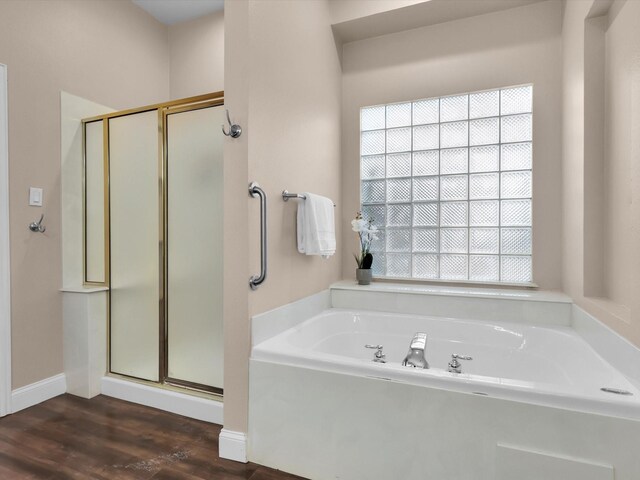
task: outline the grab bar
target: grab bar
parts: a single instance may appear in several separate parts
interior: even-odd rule
[[[267,219],[267,201],[265,192],[256,182],[252,182],[249,186],[249,193],[251,197],[260,197],[260,239],[261,261],[261,269],[260,274],[250,277],[249,282],[250,288],[255,291],[261,283],[265,281],[267,273]]]

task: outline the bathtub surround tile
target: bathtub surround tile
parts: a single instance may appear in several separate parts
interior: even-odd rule
[[[253,359],[250,367],[249,460],[310,478],[385,479],[422,480],[426,478],[496,479],[497,445],[516,445],[559,458],[575,459],[589,464],[614,466],[616,480],[637,480],[638,462],[634,446],[640,442],[640,422],[600,415],[587,414],[564,408],[555,408],[410,384],[357,375],[344,374],[261,361]],[[604,480],[599,477],[577,477],[581,480]],[[538,476],[529,478],[551,480],[555,477]],[[515,475],[508,480],[525,478]],[[569,476],[561,480],[576,480]]]
[[[574,304],[572,307],[572,326],[598,354],[627,377],[636,386],[640,388],[640,350],[605,324],[601,322],[581,308]]]
[[[251,331],[252,339],[252,346],[262,342],[288,329],[293,327],[331,307],[331,297],[329,289],[269,311],[252,317]]]
[[[612,466],[596,463],[582,459],[556,455],[498,444],[496,450],[496,480],[537,480],[541,479],[548,480],[614,480],[614,470]]]
[[[545,292],[521,290],[468,288],[458,287],[409,285],[385,283],[376,283],[362,288],[348,281],[335,284],[331,287],[331,299],[333,308],[359,309],[488,321],[502,321],[533,324],[567,326],[571,325],[571,302],[569,298],[557,292]]]
[[[331,289],[331,303],[334,308],[364,308],[365,305],[367,310],[382,311],[401,311],[401,303],[397,294],[390,292],[367,292],[363,291],[357,298],[357,302],[355,302],[353,297],[349,291],[338,291]]]
[[[537,318],[526,318],[524,310],[527,304],[520,302],[505,300],[484,300],[480,301],[464,297],[460,298],[440,297],[422,297],[413,295],[403,297],[402,304],[406,313],[420,313],[442,317],[461,318],[468,319],[524,322],[528,323],[542,320]]]

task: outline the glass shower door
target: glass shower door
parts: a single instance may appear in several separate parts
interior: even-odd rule
[[[158,148],[158,110],[109,118],[110,220],[110,368],[112,372],[152,381],[160,381],[159,355],[160,349],[159,335],[161,295],[161,277],[160,262],[162,251],[160,241],[160,201],[161,189]]]
[[[223,193],[223,137],[219,126],[224,123],[224,106],[218,105],[204,108],[200,106],[170,109],[165,113],[166,143],[166,300],[166,380],[170,383],[193,386],[222,394],[223,379],[222,262]]]
[[[196,389],[218,395],[223,393],[223,317],[222,304],[223,260],[222,256],[223,200],[223,136],[219,126],[225,122],[222,93],[211,94],[85,119],[85,196],[87,200],[84,230],[88,278],[93,281],[105,274],[109,290],[109,372],[152,382]],[[94,179],[101,166],[107,174],[106,181],[100,184]],[[103,198],[103,210],[94,210],[100,203]],[[108,241],[99,241],[106,235]]]

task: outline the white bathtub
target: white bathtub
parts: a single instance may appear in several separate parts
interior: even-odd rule
[[[406,291],[405,287],[381,285],[361,288],[339,285],[329,292],[253,317],[254,344],[250,361],[248,451],[249,460],[316,480],[421,480],[428,479],[445,480],[636,480],[640,479],[640,392],[636,384],[640,352],[562,296],[542,292],[526,293],[515,299],[511,291],[482,297],[466,291],[438,292]],[[426,353],[431,369],[416,369],[400,365],[416,332],[428,333]],[[449,373],[446,368],[453,352],[474,357],[472,361],[462,361],[462,374]],[[364,348],[364,344],[383,344],[387,364],[371,362],[375,351]],[[628,391],[632,395],[618,395],[601,391],[601,387]],[[619,370],[596,353],[601,351]]]
[[[255,360],[368,377],[379,378],[405,383],[568,409],[635,419],[640,419],[640,391],[620,373],[606,362],[570,327],[554,326],[535,326],[504,322],[497,323],[390,313],[329,309],[305,322],[255,346],[251,357]],[[414,332],[425,332],[428,336],[426,357],[430,365],[429,370],[401,366]],[[462,374],[447,372],[447,365],[453,353],[471,356],[473,361],[462,361]],[[387,364],[372,362],[374,350],[365,349],[364,344],[383,344]],[[605,392],[601,388],[609,388],[629,392],[625,395]]]

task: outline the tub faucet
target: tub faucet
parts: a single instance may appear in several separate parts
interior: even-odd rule
[[[367,344],[366,343],[365,348],[371,349],[375,349],[378,350],[374,353],[374,357],[372,361],[378,363],[386,363],[386,359],[385,361],[386,356],[383,351],[383,345],[375,345]]]
[[[452,354],[452,358],[448,365],[448,371],[452,373],[461,373],[462,365],[458,360],[472,360],[472,357],[463,355],[456,354]]]
[[[418,368],[428,369],[429,365],[425,357],[425,352],[427,340],[427,333],[416,332],[410,344],[408,353],[402,363],[403,366],[408,366]]]

